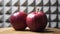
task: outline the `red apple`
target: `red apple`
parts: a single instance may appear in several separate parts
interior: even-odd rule
[[[45,13],[43,12],[33,12],[29,14],[28,13],[26,20],[27,25],[30,29],[32,31],[44,31],[45,28],[47,24],[47,17]]]
[[[27,25],[26,24],[26,18],[27,14],[24,12],[18,12],[16,13],[15,13],[10,16],[10,20],[11,24],[15,30],[24,30],[25,29]]]

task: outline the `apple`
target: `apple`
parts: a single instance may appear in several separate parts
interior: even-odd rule
[[[38,12],[34,11],[34,12],[28,14],[26,18],[26,22],[28,27],[29,27],[31,31],[44,31],[45,28],[47,24],[47,17],[45,13],[41,11],[42,12]]]
[[[24,12],[17,12],[13,14],[10,16],[10,22],[14,29],[17,30],[25,30],[26,26],[27,26],[26,22],[26,18],[27,14]]]

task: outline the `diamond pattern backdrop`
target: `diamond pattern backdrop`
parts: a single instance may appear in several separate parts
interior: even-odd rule
[[[13,13],[18,12],[18,5],[20,5],[20,11],[25,11],[25,12],[29,13],[33,11],[34,11],[34,6],[37,6],[35,7],[40,9],[40,11],[44,11],[46,14],[48,19],[48,23],[47,26],[50,27],[56,28],[60,28],[60,0],[19,0],[21,1],[17,0],[0,0],[0,27],[11,27],[11,25],[9,19],[10,15]]]

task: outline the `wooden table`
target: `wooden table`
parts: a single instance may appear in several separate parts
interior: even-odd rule
[[[10,28],[0,28],[0,34],[60,34],[60,29],[52,28],[45,28],[47,29],[43,32],[33,32],[28,29],[28,28],[24,31],[15,31],[12,27]]]

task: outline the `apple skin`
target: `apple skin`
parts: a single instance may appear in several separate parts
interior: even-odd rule
[[[28,27],[29,27],[31,31],[44,31],[45,28],[47,24],[47,17],[45,13],[43,12],[33,12],[29,14],[28,14],[26,18],[26,22]]]
[[[10,17],[10,22],[14,29],[17,30],[25,30],[26,26],[27,26],[26,22],[26,18],[27,14],[24,12],[19,12],[12,14]]]

